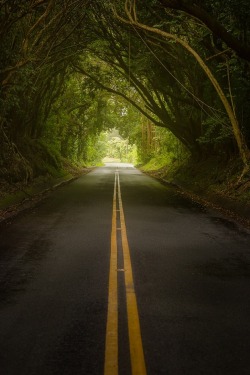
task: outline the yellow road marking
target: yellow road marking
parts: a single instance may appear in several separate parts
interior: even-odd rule
[[[106,332],[105,357],[104,375],[118,375],[118,307],[117,284],[117,240],[116,217],[116,208],[117,202],[116,198],[117,182],[117,172],[115,176],[113,203],[112,223],[111,242],[110,270],[109,277],[109,285],[108,306],[108,310]]]
[[[138,310],[133,278],[132,267],[131,262],[129,245],[128,243],[125,219],[122,202],[121,191],[120,186],[119,175],[117,176],[118,194],[118,199],[120,211],[120,215],[121,231],[123,252],[125,275],[125,284],[127,305],[128,325],[129,336],[130,350],[130,354],[132,370],[132,375],[146,375],[146,369],[143,349],[142,342],[140,326]]]
[[[117,272],[123,271],[125,276],[126,303],[127,307],[128,325],[130,352],[132,375],[146,375],[146,369],[142,343],[142,342],[138,310],[133,278],[132,268],[124,214],[122,202],[120,183],[118,169],[115,174],[114,192],[113,199],[112,227],[111,236],[111,252],[110,263],[109,284],[108,307],[108,311],[106,331],[105,361],[104,370],[104,375],[118,375],[118,297]],[[124,267],[123,269],[117,269],[117,229],[121,230],[122,247],[123,251]],[[121,228],[117,228],[117,214],[120,210],[120,222]],[[119,209],[117,209],[117,204],[118,203]]]

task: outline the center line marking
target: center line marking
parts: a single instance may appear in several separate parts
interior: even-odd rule
[[[121,229],[122,243],[124,263],[125,275],[125,282],[126,294],[127,306],[128,326],[129,336],[130,350],[130,354],[132,370],[132,375],[147,375],[144,355],[142,342],[140,325],[137,302],[136,295],[134,287],[133,275],[131,262],[130,251],[127,237],[127,233],[123,208],[121,193],[119,173],[117,177],[118,191],[118,199],[120,211],[120,217]]]
[[[143,349],[142,342],[138,309],[136,295],[134,287],[133,275],[131,262],[130,251],[128,241],[122,201],[119,174],[116,170],[115,175],[113,202],[111,241],[111,250],[110,263],[109,284],[108,307],[106,334],[105,358],[104,371],[104,375],[118,375],[118,293],[117,276],[118,272],[124,272],[128,326],[130,354],[131,361],[132,375],[147,375]],[[124,265],[124,269],[117,269],[117,262],[118,258],[117,251],[117,229],[121,230],[121,235]],[[120,212],[120,224],[121,228],[117,228],[117,212]],[[119,209],[116,208],[118,204]]]
[[[116,211],[117,201],[116,197],[117,183],[117,172],[115,175],[113,202],[112,222],[111,241],[110,269],[109,274],[109,284],[108,307],[107,321],[106,332],[105,355],[104,375],[118,375],[118,312],[117,269],[117,230],[116,226],[117,216]]]

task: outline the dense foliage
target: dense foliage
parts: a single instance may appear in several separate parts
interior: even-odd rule
[[[156,154],[170,155],[169,160],[189,155],[200,160],[212,156],[224,161],[239,155],[246,168],[249,163],[250,129],[250,84],[249,80],[250,68],[250,9],[247,0],[214,1],[166,0],[109,1],[71,0],[13,0],[0,2],[0,172],[1,178],[11,181],[29,180],[42,174],[54,174],[61,170],[66,159],[78,165],[99,162],[103,154],[104,132],[116,127],[122,136],[137,145],[139,162],[144,162]],[[218,83],[218,90],[213,83],[213,79]],[[189,51],[194,51],[200,61]],[[228,104],[227,108],[221,94]]]

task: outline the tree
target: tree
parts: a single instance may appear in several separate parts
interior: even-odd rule
[[[249,164],[250,154],[248,148],[240,130],[238,122],[233,109],[229,102],[220,85],[215,77],[207,65],[201,57],[185,40],[178,37],[177,35],[140,23],[137,18],[136,8],[136,4],[135,0],[134,1],[126,0],[125,7],[126,14],[127,16],[127,20],[121,17],[115,12],[117,18],[122,21],[142,29],[156,34],[173,41],[179,44],[187,50],[194,57],[208,77],[215,89],[219,97],[223,104],[227,114],[230,120],[235,138],[238,146],[240,155],[244,164],[244,171],[249,171]]]
[[[63,2],[54,0],[18,1],[14,0],[10,2],[4,2],[0,9],[3,28],[1,29],[0,46],[1,55],[0,66],[1,89],[0,96],[0,124],[1,146],[0,153],[2,174],[6,175],[7,168],[9,178],[18,179],[24,174],[23,170],[27,170],[26,179],[31,178],[33,158],[29,155],[34,153],[37,145],[37,153],[41,152],[41,145],[39,140],[42,138],[44,125],[51,111],[52,105],[61,94],[65,81],[70,73],[70,63],[81,53],[84,40],[82,40],[78,28],[83,25],[87,10],[88,1],[70,0]],[[43,152],[46,154],[46,146]],[[20,168],[20,174],[18,170],[18,164]]]
[[[230,48],[238,54],[238,56],[250,62],[250,48],[247,42],[247,34],[249,34],[249,29],[247,29],[247,24],[249,25],[250,18],[249,5],[248,1],[247,1],[227,2],[226,6],[234,15],[235,19],[238,15],[238,20],[242,27],[242,40],[236,37],[233,33],[228,31],[224,25],[218,20],[217,15],[225,12],[225,3],[222,8],[220,2],[215,3],[210,1],[209,2],[205,1],[202,4],[198,1],[196,2],[184,0],[157,0],[162,5],[164,9],[173,9],[181,11],[199,20],[212,31],[217,40],[218,46],[222,41]],[[211,13],[207,12],[207,7]],[[220,9],[217,8],[219,4]]]
[[[1,139],[0,152],[3,174],[12,173],[19,179],[26,169],[26,179],[31,178],[32,170],[37,170],[31,155],[43,154],[56,168],[60,167],[60,154],[76,162],[87,159],[100,132],[120,123],[120,134],[127,134],[140,145],[139,139],[142,135],[141,124],[145,124],[146,131],[154,125],[170,130],[196,158],[206,158],[212,152],[225,157],[234,153],[236,142],[247,170],[249,154],[242,132],[250,138],[248,123],[250,116],[247,100],[250,90],[249,79],[249,66],[242,54],[247,53],[249,29],[241,10],[237,9],[235,0],[230,0],[223,9],[221,2],[178,1],[149,0],[136,2],[127,0],[125,9],[123,3],[113,0],[108,2],[83,0],[36,0],[20,1],[15,0],[0,4],[1,29],[0,42],[0,80],[2,84],[0,96],[0,127]],[[230,41],[223,36],[222,28],[230,28]],[[219,20],[214,16],[219,10],[221,15]],[[232,40],[237,41],[237,46],[233,47]],[[149,130],[149,143],[153,140]],[[216,21],[211,24],[211,15]],[[110,11],[115,8],[116,16]],[[222,27],[217,30],[218,22]],[[234,10],[234,17],[230,16]]]

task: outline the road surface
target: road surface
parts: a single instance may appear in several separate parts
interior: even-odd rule
[[[250,375],[250,233],[222,216],[180,196],[175,191],[144,175],[130,165],[120,164],[109,164],[92,172],[53,192],[37,206],[0,228],[0,374],[8,375],[176,375]]]

